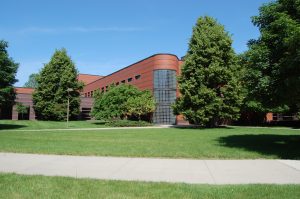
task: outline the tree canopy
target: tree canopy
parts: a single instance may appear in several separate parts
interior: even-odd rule
[[[24,85],[24,87],[31,88],[37,88],[38,84],[37,82],[38,74],[36,73],[34,73],[30,75],[28,80]]]
[[[259,28],[261,34],[259,39],[249,41],[249,50],[243,55],[243,63],[246,69],[244,80],[245,86],[247,93],[244,105],[246,111],[261,112],[283,112],[289,110],[293,112],[299,110],[300,106],[300,33],[300,0],[277,0],[277,1],[266,4],[259,8],[259,15],[252,18],[253,24]]]
[[[67,51],[64,49],[56,50],[49,63],[46,64],[39,74],[36,80],[38,85],[33,94],[33,99],[35,112],[39,119],[46,120],[62,120],[66,119],[67,109],[67,103],[68,97],[70,100],[70,117],[73,118],[77,117],[79,113],[80,102],[79,93],[83,86],[77,79],[78,72],[71,58],[67,55]],[[72,91],[68,91],[69,87]]]
[[[95,99],[92,112],[92,116],[98,119],[106,120],[107,119],[122,119],[136,117],[140,119],[142,115],[146,115],[155,111],[155,102],[152,95],[149,91],[141,91],[131,85],[123,84],[118,86],[111,86],[108,91],[104,92],[99,92],[94,95]]]
[[[242,98],[241,95],[241,88],[237,76],[238,65],[237,64],[237,57],[232,48],[232,41],[229,35],[225,30],[223,26],[218,23],[215,19],[207,16],[199,18],[193,30],[193,34],[189,44],[189,48],[184,60],[184,63],[182,67],[182,73],[179,79],[179,87],[181,95],[177,100],[174,106],[174,114],[182,114],[190,123],[209,126],[216,126],[220,120],[233,119],[237,119],[239,116],[240,106]]]
[[[14,60],[10,57],[9,56],[8,51],[7,53],[8,44],[6,41],[0,40],[0,110],[3,105],[11,104],[10,105],[14,103],[15,95],[13,84],[17,82],[16,75],[18,67],[18,64],[14,62]]]

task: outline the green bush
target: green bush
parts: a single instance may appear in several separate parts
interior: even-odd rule
[[[124,84],[116,86],[112,86],[105,92],[96,92],[93,97],[95,98],[92,113],[93,117],[98,120],[112,120],[129,119],[136,118],[140,120],[145,116],[150,115],[154,112],[155,108],[155,101],[150,91],[147,90],[141,91],[136,87],[131,85]]]
[[[124,120],[111,120],[113,121],[106,122],[106,124],[104,125],[111,127],[137,127],[152,126],[152,124],[144,121],[140,121]]]

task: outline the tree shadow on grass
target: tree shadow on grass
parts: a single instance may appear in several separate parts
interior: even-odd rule
[[[16,129],[18,129],[23,128],[28,126],[23,125],[9,124],[0,124],[0,131],[3,130]]]
[[[219,138],[218,142],[219,141],[223,146],[235,148],[241,148],[250,151],[255,151],[260,153],[264,155],[276,155],[280,159],[300,159],[300,135],[277,135],[263,134],[261,135],[235,135],[224,137]]]

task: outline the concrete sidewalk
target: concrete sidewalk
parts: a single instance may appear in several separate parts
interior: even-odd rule
[[[0,153],[0,172],[14,172],[20,174],[56,176],[66,176],[80,178],[91,178],[98,179],[121,180],[144,181],[161,182],[175,182],[205,184],[247,184],[251,183],[294,184],[300,184],[300,161],[282,160],[198,160],[176,159],[138,158],[95,157],[76,156],[54,155],[14,154],[16,153]]]

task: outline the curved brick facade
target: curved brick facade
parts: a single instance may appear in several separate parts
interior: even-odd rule
[[[153,74],[154,70],[163,69],[175,70],[178,75],[180,72],[180,65],[183,63],[175,55],[167,54],[157,54],[152,56],[135,63],[122,69],[102,78],[91,83],[85,86],[83,90],[83,95],[87,97],[91,97],[93,93],[97,90],[102,90],[106,91],[106,87],[110,86],[112,84],[121,84],[122,82],[136,86],[142,90],[148,89],[153,91]]]

